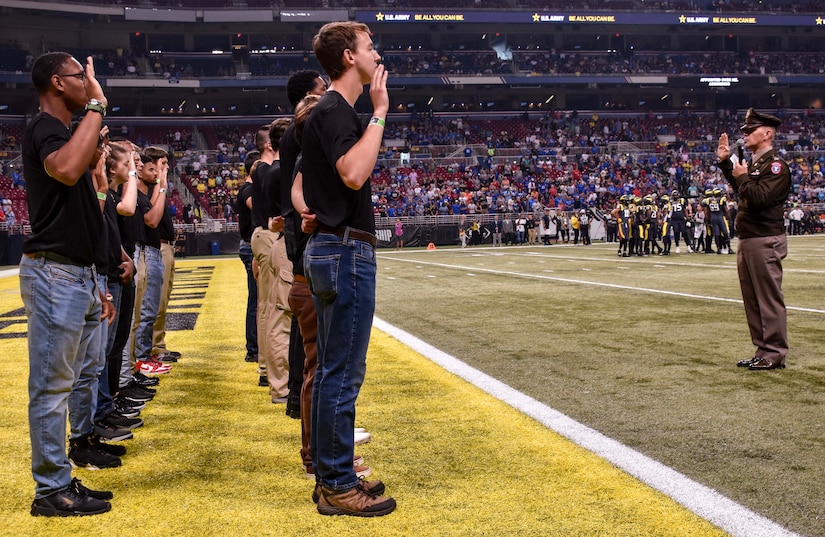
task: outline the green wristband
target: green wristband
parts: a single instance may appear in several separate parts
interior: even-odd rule
[[[369,123],[369,125],[378,125],[382,127],[382,128],[385,127],[385,120],[379,117],[375,116],[373,117],[372,117]]]

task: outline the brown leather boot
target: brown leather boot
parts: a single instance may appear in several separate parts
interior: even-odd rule
[[[396,506],[396,501],[392,498],[380,496],[368,490],[360,481],[355,487],[342,491],[335,491],[324,486],[320,486],[320,495],[317,509],[320,514],[327,515],[345,515],[366,517],[383,516],[392,512]]]
[[[372,480],[368,481],[362,478],[359,483],[369,492],[375,495],[379,495],[383,494],[385,490],[385,486],[381,480]],[[312,494],[312,501],[317,504],[321,494],[321,485],[317,482]]]

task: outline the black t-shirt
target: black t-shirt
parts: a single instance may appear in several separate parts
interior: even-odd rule
[[[159,239],[171,242],[175,240],[175,232],[171,213],[167,204],[164,209],[163,215],[158,225],[157,229],[159,233]]]
[[[282,181],[281,164],[276,159],[268,169],[266,173],[266,178],[264,182],[265,207],[267,211],[267,216],[280,216],[282,212],[281,185]]]
[[[130,217],[118,214],[117,217],[117,221],[121,243],[124,250],[130,257],[133,256],[135,247],[135,240],[133,236],[133,231],[130,224],[134,220],[134,216]],[[121,194],[122,192],[122,185],[116,193],[116,205],[122,198]],[[113,192],[110,188],[110,193]]]
[[[252,174],[252,221],[253,229],[257,227],[266,227],[268,223],[268,211],[266,205],[266,181],[270,165],[261,161]]]
[[[100,244],[104,247],[99,248],[98,259],[95,264],[99,274],[106,275],[109,281],[118,281],[119,271],[119,266],[121,262],[121,239],[118,224],[117,204],[120,200],[120,196],[110,188],[107,193],[107,198],[104,207],[103,215],[104,229],[104,240]]]
[[[244,182],[241,186],[238,191],[235,210],[238,215],[239,229],[240,234],[243,240],[247,242],[251,242],[251,237],[254,227],[252,224],[252,216],[251,211],[247,206],[246,202],[252,195],[253,184],[249,182]]]
[[[137,205],[135,213],[137,217],[139,214],[139,220],[143,227],[144,244],[158,249],[160,248],[160,236],[157,228],[153,228],[145,224],[144,216],[151,210],[152,206],[149,196],[138,190],[137,197]]]
[[[281,215],[285,217],[289,215],[293,210],[291,199],[291,187],[294,176],[294,171],[296,162],[301,152],[300,144],[296,137],[294,123],[289,125],[285,131],[282,138],[280,148],[280,158],[281,176],[286,179],[280,182]]]
[[[371,198],[371,183],[369,177],[359,190],[354,190],[346,186],[337,172],[336,164],[339,158],[348,152],[360,139],[364,130],[354,109],[337,91],[328,91],[321,98],[305,123],[302,145],[302,164],[304,197],[310,210],[316,214],[319,223],[332,227],[347,226],[374,233],[375,227]]]
[[[24,253],[47,251],[63,256],[83,266],[91,266],[95,260],[97,246],[101,239],[103,220],[91,174],[87,169],[75,185],[71,186],[66,185],[48,175],[43,164],[50,154],[64,146],[71,139],[71,132],[60,120],[49,114],[41,112],[35,116],[26,128],[23,143],[23,164],[32,234],[25,236],[22,247]]]

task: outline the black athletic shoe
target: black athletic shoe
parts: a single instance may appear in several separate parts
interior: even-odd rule
[[[154,396],[157,393],[157,389],[152,387],[142,385],[138,383],[133,380],[131,380],[125,387],[138,393],[143,393]]]
[[[78,493],[83,494],[95,499],[100,500],[109,500],[113,499],[113,493],[110,491],[98,491],[90,489],[82,485],[81,481],[77,478],[73,478],[71,483],[70,488],[74,488]]]
[[[145,403],[136,403],[125,399],[115,398],[114,401],[114,411],[125,417],[135,418],[140,414],[140,410],[145,407]],[[136,404],[129,404],[134,403]]]
[[[108,512],[111,508],[111,504],[107,501],[95,498],[79,490],[73,481],[69,488],[39,499],[35,499],[31,508],[31,515],[35,516],[60,517],[93,515]]]
[[[133,430],[134,429],[140,427],[144,424],[143,420],[139,418],[130,418],[120,415],[115,412],[112,412],[106,416],[106,421],[110,424],[123,429]]]
[[[94,432],[107,442],[114,442],[126,440],[133,438],[133,434],[131,430],[118,427],[108,422],[106,417],[102,420],[96,422]]]
[[[97,435],[90,435],[90,442],[98,449],[104,452],[117,457],[123,457],[126,453],[126,447],[120,445],[114,444],[109,444],[102,442],[101,438]]]
[[[132,377],[132,381],[142,386],[149,387],[159,386],[160,379],[156,377],[149,377],[140,372],[136,372]]]
[[[70,445],[68,457],[72,467],[92,469],[101,469],[118,467],[122,464],[119,457],[107,453],[97,448],[90,440],[89,436],[70,439]]]
[[[128,386],[118,390],[117,396],[123,398],[133,401],[140,402],[147,402],[153,399],[154,395],[139,390],[134,386]]]

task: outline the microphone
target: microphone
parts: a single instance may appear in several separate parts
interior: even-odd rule
[[[736,142],[738,154],[738,158],[740,163],[744,161],[744,140],[741,138],[736,141]]]

